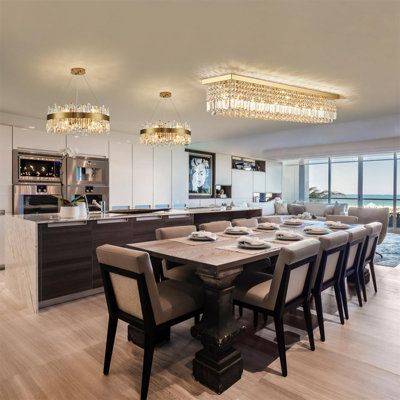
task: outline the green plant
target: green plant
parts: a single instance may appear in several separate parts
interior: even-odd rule
[[[73,207],[78,206],[78,204],[86,201],[85,197],[83,196],[79,196],[72,200],[69,200],[62,197],[58,197],[61,203],[61,206],[66,207]]]
[[[309,199],[327,199],[329,198],[329,194],[328,190],[320,190],[316,187],[310,187],[309,190]],[[344,193],[332,191],[331,194],[331,196],[336,197],[346,197]]]

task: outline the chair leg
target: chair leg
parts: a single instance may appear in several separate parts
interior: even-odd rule
[[[154,347],[155,347],[153,338],[146,335],[145,340],[144,351],[143,368],[142,375],[141,396],[141,400],[146,400],[147,398],[148,391],[152,365],[154,351]]]
[[[343,326],[344,323],[343,307],[342,300],[342,296],[341,296],[339,284],[335,284],[334,288],[337,305],[340,321]]]
[[[310,309],[310,305],[306,300],[303,304],[304,315],[308,334],[310,346],[310,348],[313,352],[315,349],[314,339],[313,332],[312,321]]]
[[[258,313],[257,311],[253,311],[253,324],[254,328],[257,328],[258,324]]]
[[[342,297],[343,307],[344,311],[345,319],[349,319],[348,307],[347,302],[347,296],[345,284],[345,278],[343,278],[340,283],[341,299]]]
[[[194,318],[194,322],[196,326],[200,321],[200,314],[196,314]]]
[[[115,339],[116,332],[118,323],[118,318],[116,317],[109,316],[108,329],[106,343],[106,347],[104,360],[103,373],[104,375],[108,375],[112,356]]]
[[[359,306],[360,307],[362,307],[363,306],[361,294],[361,286],[359,273],[357,271],[354,273],[355,279],[355,286],[358,300]]]
[[[264,323],[267,324],[268,320],[268,314],[269,313],[265,312],[263,314]]]
[[[282,376],[286,377],[287,375],[287,370],[286,353],[285,342],[284,333],[283,322],[282,318],[277,319],[279,318],[274,317],[274,319],[278,348],[280,359],[281,366]]]
[[[364,302],[367,302],[367,297],[366,288],[365,279],[364,268],[361,268],[360,271],[359,275],[359,279],[361,284],[362,294],[363,292],[363,298]]]
[[[314,296],[315,303],[317,315],[321,341],[323,342],[325,341],[325,337],[324,322],[323,311],[321,297],[321,293],[315,293]]]
[[[383,258],[383,255],[377,251],[374,253],[378,255],[382,258]]]
[[[377,292],[377,288],[375,272],[373,259],[370,263],[370,270],[372,278],[374,288],[375,292]]]
[[[243,307],[239,305],[239,316],[242,317],[243,315]]]

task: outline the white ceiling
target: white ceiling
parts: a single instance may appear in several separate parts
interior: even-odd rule
[[[191,123],[194,143],[304,128],[301,124],[223,118],[208,115],[205,110],[205,89],[200,83],[201,78],[222,73],[233,72],[335,91],[346,97],[338,103],[339,123],[396,114],[400,109],[400,2],[380,0],[370,1],[291,0],[269,1],[88,1],[0,1],[0,54],[1,60],[0,111],[44,119],[49,103],[70,100],[60,96],[69,79],[69,70],[73,65],[87,68],[88,78],[95,92],[111,109],[112,129],[137,135],[142,123],[150,118],[161,90],[171,90],[180,113]]]

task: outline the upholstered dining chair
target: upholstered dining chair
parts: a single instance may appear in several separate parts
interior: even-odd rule
[[[200,280],[195,273],[196,271],[196,267],[192,265],[188,264],[182,265],[170,262],[164,259],[162,261],[162,268],[163,274],[165,278],[183,281],[188,281],[192,283],[200,283]],[[179,226],[160,228],[156,229],[155,233],[156,235],[156,240],[173,239],[187,236],[196,231],[196,225],[188,225],[186,226]]]
[[[281,366],[283,376],[287,376],[286,354],[283,321],[283,315],[288,311],[302,305],[311,349],[315,349],[311,317],[309,302],[312,282],[312,278],[320,245],[319,241],[315,239],[307,239],[282,247],[278,259],[273,276],[259,273],[257,283],[250,282],[245,279],[235,281],[234,304],[273,316],[275,325]],[[253,273],[253,279],[257,275]]]
[[[267,222],[280,224],[282,223],[282,219],[281,216],[263,216],[265,217],[260,217],[258,218],[258,222],[261,223]]]
[[[365,225],[366,230],[367,228],[367,233],[361,258],[360,277],[363,293],[364,301],[367,301],[366,287],[365,282],[364,268],[369,265],[375,292],[377,292],[376,275],[375,277],[374,259],[377,245],[382,227],[382,223],[378,222],[373,222]]]
[[[384,240],[386,236],[388,230],[389,218],[389,207],[374,208],[370,208],[366,207],[365,208],[357,207],[350,207],[348,211],[348,215],[357,216],[360,224],[368,224],[374,222],[378,222],[382,223],[382,227],[377,244],[381,244]],[[382,257],[381,253],[376,252],[376,253]]]
[[[171,326],[198,315],[201,311],[203,300],[202,289],[188,283],[174,280],[167,280],[156,284],[151,263],[148,253],[110,245],[103,245],[96,249],[97,257],[100,265],[109,315],[103,374],[108,375],[113,351],[118,320],[126,322],[135,327],[136,331],[141,334],[139,342],[144,351],[141,391],[141,400],[147,399],[154,350],[155,346],[161,339],[169,339]]]
[[[343,215],[327,215],[326,217],[326,221],[332,221],[341,222],[347,224],[357,224],[358,222],[358,218],[357,216]]]
[[[341,324],[344,324],[343,306],[342,304],[340,284],[343,263],[349,236],[347,232],[339,231],[328,235],[320,237],[320,249],[317,261],[317,268],[315,269],[316,277],[312,287],[312,292],[315,302],[321,341],[325,341],[325,335],[323,311],[321,293],[330,287],[334,287],[335,296]]]
[[[232,222],[232,226],[240,226],[250,228],[256,228],[258,224],[258,219],[256,218],[241,218],[237,219],[233,219]]]
[[[362,249],[367,235],[367,228],[360,226],[346,230],[350,238],[349,239],[346,247],[346,251],[344,265],[342,269],[342,276],[340,280],[340,284],[345,318],[349,319],[346,288],[346,278],[352,275],[354,278],[355,285],[359,306],[362,307],[360,273]]]
[[[232,225],[230,221],[220,220],[222,221],[214,221],[202,224],[199,225],[199,230],[202,230],[211,232],[215,233],[219,232],[223,232],[226,228],[233,226]]]

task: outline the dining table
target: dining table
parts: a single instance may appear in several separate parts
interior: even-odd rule
[[[250,234],[270,243],[270,247],[265,249],[245,249],[238,247],[238,236],[230,235],[223,232],[217,233],[217,241],[193,241],[187,238],[168,239],[127,244],[131,248],[149,253],[153,263],[163,259],[176,264],[190,264],[196,266],[196,272],[204,284],[204,312],[201,321],[191,328],[192,335],[201,341],[203,348],[196,353],[193,362],[193,376],[197,381],[219,394],[231,386],[240,379],[243,371],[243,361],[240,351],[234,347],[235,340],[243,329],[243,324],[235,318],[233,311],[233,300],[234,280],[251,264],[278,255],[282,247],[289,245],[292,241],[276,240],[274,230],[263,230],[255,228]],[[324,222],[309,220],[298,226],[290,226],[283,223],[279,226],[279,230],[287,230],[300,233],[303,238],[320,237],[316,234],[307,234],[304,230],[305,226],[313,225],[324,226]]]

